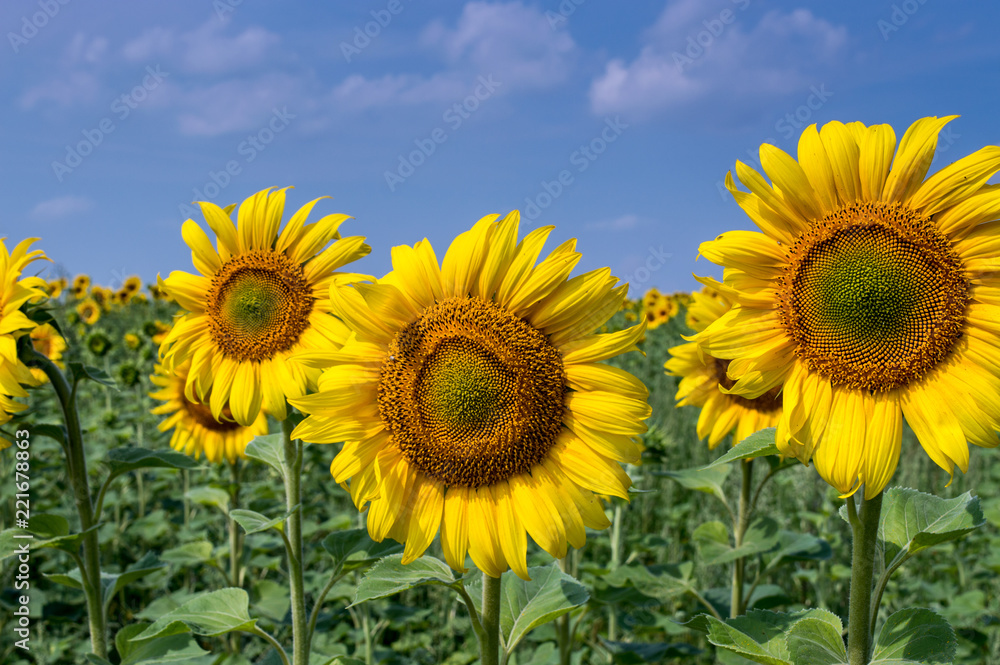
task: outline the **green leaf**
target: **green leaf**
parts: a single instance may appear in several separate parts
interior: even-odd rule
[[[781,454],[775,443],[775,428],[767,428],[751,435],[733,447],[723,455],[709,464],[707,468],[738,460],[743,460]]]
[[[388,555],[397,553],[404,549],[402,545],[388,538],[381,543],[374,542],[369,536],[365,527],[333,532],[322,541],[323,548],[334,558],[334,571],[342,567],[346,571],[364,567]]]
[[[942,617],[930,610],[921,608],[908,608],[895,613],[887,619],[875,642],[872,665],[895,665],[903,663],[919,663],[929,665],[949,664],[953,662],[957,649],[957,640],[953,629]]]
[[[752,661],[769,665],[806,665],[805,661],[792,661],[786,639],[792,628],[800,622],[808,620],[824,623],[839,634],[838,628],[842,628],[838,617],[828,611],[817,608],[793,613],[777,613],[764,610],[750,610],[744,615],[722,622],[709,615],[700,615],[685,625],[691,629],[707,633],[709,642]],[[811,627],[825,634],[827,630],[811,623],[802,630],[808,639]],[[804,639],[796,643],[796,648],[805,648]]]
[[[205,505],[212,505],[217,507],[224,513],[228,514],[230,497],[228,492],[222,489],[208,486],[202,486],[189,489],[186,495],[189,500]]]
[[[455,584],[456,580],[447,564],[433,557],[423,556],[406,565],[401,563],[402,553],[385,557],[372,566],[358,585],[352,606],[374,599],[386,597],[423,584],[440,584],[448,586]]]
[[[51,439],[65,446],[68,437],[65,425],[45,424],[38,424],[32,425],[31,430],[32,436],[43,436]]]
[[[145,621],[124,626],[116,635],[115,642],[121,661],[121,665],[154,665],[174,663],[200,663],[202,658],[210,653],[200,648],[189,633],[180,634],[143,640],[130,641],[151,624]]]
[[[668,659],[683,658],[700,655],[702,651],[690,644],[678,643],[657,643],[617,642],[600,640],[612,655],[613,661],[616,665],[640,665],[664,662]]]
[[[589,592],[578,581],[560,570],[556,563],[541,567],[529,567],[528,572],[531,581],[522,580],[511,571],[502,574],[501,612],[500,617],[507,653],[512,653],[518,644],[529,631],[558,617],[585,603],[589,598]]]
[[[85,657],[87,661],[90,665],[112,665],[109,661],[94,654],[86,654]]]
[[[71,383],[74,383],[82,379],[88,379],[110,388],[117,390],[118,388],[115,380],[102,370],[94,367],[85,365],[79,362],[69,362],[67,365],[67,374]]]
[[[630,585],[643,593],[661,600],[666,600],[688,592],[693,588],[692,574],[694,566],[690,561],[678,564],[656,565],[647,567],[640,564],[633,564],[621,566],[610,573],[604,576],[604,581],[611,586],[621,587]]]
[[[260,513],[251,510],[237,509],[231,511],[229,516],[233,519],[249,534],[260,532],[273,528],[280,531],[283,527],[284,522],[300,507],[296,506],[293,510],[289,511],[278,517],[270,519]]]
[[[166,564],[158,559],[154,553],[147,553],[143,558],[137,561],[127,568],[125,572],[118,574],[107,574],[102,572],[102,594],[105,612],[114,596],[128,584],[163,568]]]
[[[714,645],[737,654],[749,660],[766,665],[792,665],[789,660],[771,651],[769,647],[759,642],[749,635],[745,630],[751,630],[755,627],[750,621],[745,621],[742,629],[736,626],[721,622],[713,617],[707,616],[708,628],[708,641]],[[784,646],[782,636],[776,637],[779,647]],[[762,640],[768,634],[764,631],[759,631],[763,633]],[[781,653],[786,656],[788,655],[782,648]]]
[[[728,505],[723,485],[731,469],[730,465],[720,464],[698,469],[692,469],[656,472],[656,475],[661,475],[671,478],[686,488],[711,494],[720,500],[724,504]]]
[[[284,621],[290,607],[289,589],[287,583],[283,584],[267,579],[263,579],[253,583],[251,592],[252,606],[255,615],[260,615],[279,623]]]
[[[272,434],[268,435],[255,437],[247,446],[245,452],[247,457],[259,460],[277,471],[280,475],[284,475],[283,469],[284,457],[284,434]]]
[[[843,628],[839,618],[831,614],[835,622],[813,617],[801,619],[790,628],[786,637],[786,645],[790,659],[796,665],[846,665],[848,659],[842,636]]]
[[[173,450],[152,450],[136,447],[121,447],[109,451],[105,460],[110,468],[110,478],[114,478],[124,473],[142,468],[160,468],[191,469],[199,467],[198,462],[184,454]]]
[[[249,616],[249,596],[244,590],[235,588],[226,588],[200,595],[186,602],[176,609],[164,615],[131,639],[133,641],[177,634],[189,631],[202,636],[216,636],[235,631],[252,632],[257,622]]]
[[[832,557],[832,550],[828,542],[810,534],[781,530],[778,534],[778,547],[773,553],[765,569],[771,569],[785,561],[816,561],[827,560]]]
[[[692,536],[699,553],[700,560],[707,565],[716,565],[730,562],[737,559],[770,551],[779,544],[779,531],[777,523],[769,517],[761,517],[753,521],[744,535],[743,541],[739,547],[732,546],[728,529],[725,525],[717,521],[705,522],[695,529]]]
[[[186,566],[205,563],[212,558],[213,544],[208,541],[193,541],[165,551],[160,555],[163,561],[174,565]]]
[[[986,523],[978,499],[968,492],[952,499],[946,499],[907,488],[891,488],[885,491],[879,530],[879,538],[883,544],[886,568],[894,568],[918,552],[934,545],[957,539]]]
[[[0,532],[0,560],[24,552],[23,546],[27,544],[29,551],[48,548],[59,549],[63,551],[74,553],[78,551],[80,538],[87,533],[100,527],[96,524],[86,531],[81,533],[69,534],[69,523],[63,516],[37,513],[29,519],[29,529],[13,528]]]

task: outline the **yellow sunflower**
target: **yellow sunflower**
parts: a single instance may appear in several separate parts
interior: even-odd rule
[[[90,277],[84,274],[80,274],[75,277],[72,286],[72,292],[75,298],[80,299],[85,298],[91,283]]]
[[[165,365],[171,369],[190,359],[192,363],[187,385],[188,399],[208,402],[217,420],[228,401],[236,422],[247,427],[257,419],[261,408],[281,421],[286,417],[286,397],[299,397],[314,388],[319,372],[292,359],[295,352],[338,347],[349,334],[343,324],[330,314],[328,301],[318,299],[338,277],[337,269],[370,253],[362,237],[339,238],[338,228],[349,216],[338,214],[328,215],[314,223],[304,223],[318,198],[299,209],[279,234],[286,191],[268,189],[251,196],[240,205],[236,227],[225,210],[209,202],[199,203],[207,222],[218,238],[218,252],[200,226],[190,219],[181,227],[184,240],[192,249],[192,260],[200,275],[175,271],[161,284],[186,312],[162,341],[161,354]]]
[[[676,298],[662,294],[654,288],[647,292],[643,299],[644,312],[648,329],[653,330],[666,323],[679,312],[679,304]]]
[[[131,350],[136,350],[141,347],[143,342],[141,338],[138,334],[132,332],[128,332],[123,336],[123,340],[127,348]]]
[[[137,276],[134,275],[127,278],[124,282],[120,290],[126,291],[130,294],[138,293],[142,287],[142,280]]]
[[[102,309],[99,304],[92,299],[88,298],[77,304],[76,311],[82,321],[88,325],[92,325],[100,319]]]
[[[645,385],[628,373],[599,362],[634,348],[645,327],[641,324],[613,334],[590,334],[619,310],[628,290],[605,268],[567,279],[580,257],[571,239],[535,265],[551,227],[537,229],[518,242],[519,214],[515,211],[498,222],[496,214],[484,218],[453,242],[440,265],[428,240],[392,249],[393,271],[377,283],[330,288],[330,307],[355,333],[341,350],[310,353],[302,360],[325,368],[316,394],[289,400],[309,416],[292,435],[316,443],[346,442],[330,467],[336,483],[347,482],[358,509],[369,503],[367,529],[377,542],[389,537],[405,543],[404,563],[421,556],[440,529],[444,557],[453,568],[464,571],[467,552],[483,573],[497,578],[509,567],[525,579],[527,536],[556,558],[585,543],[585,527],[604,528],[609,524],[594,492],[627,498],[631,481],[619,464],[640,459],[636,437],[647,429],[642,421],[650,415]]]
[[[781,415],[780,386],[754,399],[724,392],[719,388],[728,389],[734,385],[727,375],[729,361],[713,357],[700,351],[695,341],[670,348],[671,359],[664,364],[668,374],[681,377],[676,396],[678,407],[690,405],[701,407],[696,433],[701,440],[707,437],[710,450],[715,448],[734,429],[733,444],[738,443],[756,431],[769,427],[776,427]],[[706,286],[701,292],[693,294],[687,317],[693,329],[699,333],[730,310],[733,301],[712,286]]]
[[[114,292],[98,285],[93,285],[90,290],[90,299],[98,305],[102,311],[110,311],[110,307],[114,303],[115,297]]]
[[[51,324],[45,323],[34,328],[30,334],[34,349],[43,354],[57,366],[61,368],[65,365],[61,360],[63,353],[67,347],[66,341]],[[33,368],[29,369],[35,380],[35,385],[41,385],[48,381],[47,375],[39,368]]]
[[[0,238],[0,426],[11,420],[11,414],[24,410],[28,406],[15,400],[28,394],[22,386],[36,384],[28,367],[21,362],[17,354],[17,339],[33,331],[38,325],[20,311],[20,307],[27,302],[46,294],[46,282],[38,277],[20,277],[23,271],[31,262],[46,258],[41,250],[29,251],[29,246],[38,239],[26,239],[8,251],[4,238]],[[0,436],[0,448],[8,448],[9,442]]]
[[[761,163],[772,184],[739,161],[735,171],[750,193],[737,190],[730,173],[726,186],[763,233],[740,231],[727,233],[699,248],[707,258],[726,267],[724,281],[737,305],[697,337],[706,354],[729,360],[728,376],[736,381],[730,392],[756,398],[783,384],[783,411],[777,433],[780,450],[805,462],[811,459],[822,477],[846,496],[864,483],[866,498],[883,490],[897,466],[904,417],[931,459],[951,475],[956,465],[965,473],[969,462],[968,442],[992,448],[1000,443],[1000,299],[997,255],[1000,250],[1000,187],[985,184],[1000,167],[1000,147],[988,146],[926,178],[941,128],[954,117],[920,119],[908,129],[897,146],[891,126],[834,123],[806,128],[799,142],[798,161],[770,144],[760,147]]]
[[[68,282],[65,277],[61,277],[47,282],[46,290],[47,294],[50,299],[57,299],[68,286]]]
[[[173,429],[170,444],[172,448],[197,459],[203,454],[208,461],[215,463],[224,459],[231,463],[243,457],[246,446],[254,437],[268,434],[267,416],[262,411],[249,426],[242,426],[234,422],[227,406],[222,407],[222,421],[216,419],[207,405],[189,400],[185,393],[189,363],[184,363],[173,374],[160,365],[155,366],[155,374],[150,376],[150,381],[161,389],[149,395],[165,403],[150,410],[152,414],[168,416],[158,426],[161,433]]]

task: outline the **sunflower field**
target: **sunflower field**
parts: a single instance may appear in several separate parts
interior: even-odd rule
[[[738,161],[724,185],[758,229],[705,238],[699,253],[721,269],[695,293],[633,292],[607,268],[577,273],[577,243],[549,225],[524,233],[519,212],[482,217],[448,245],[372,246],[325,200],[289,206],[294,191],[270,188],[224,208],[206,201],[176,234],[190,248],[192,262],[147,285],[134,275],[109,288],[83,275],[54,275],[42,239],[5,239],[0,255],[0,661],[55,664],[348,665],[563,665],[652,663],[810,665],[996,664],[1000,657],[1000,465],[988,461],[1000,442],[1000,186],[988,182],[1000,169],[1000,147],[988,146],[930,173],[939,134],[952,117],[928,117],[897,133],[891,126],[833,122],[803,129],[795,157],[767,143],[760,147],[761,173]],[[391,254],[392,270],[382,277],[355,273],[354,262],[372,252]]]

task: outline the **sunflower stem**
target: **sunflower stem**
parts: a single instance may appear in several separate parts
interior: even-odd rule
[[[849,519],[852,529],[853,540],[852,547],[852,566],[849,609],[848,640],[847,648],[849,665],[865,665],[869,662],[872,640],[871,617],[873,610],[871,603],[873,587],[873,575],[879,520],[882,503],[882,492],[873,497],[863,501],[859,512],[856,506],[854,497],[848,498],[847,505]]]
[[[571,632],[570,615],[566,613],[559,617],[556,621],[557,640],[560,665],[569,665],[573,648],[573,633]],[[566,556],[558,560],[559,569],[564,573],[570,574],[571,565],[569,559],[573,552],[569,552]],[[612,633],[613,626],[609,623],[609,640],[613,640]],[[618,504],[616,504],[615,519],[621,519],[618,510]],[[612,560],[612,571],[618,566],[613,555]],[[615,618],[614,610],[611,609],[609,618]],[[614,533],[612,537],[614,548]]]
[[[621,556],[621,548],[620,544],[621,536],[622,508],[620,502],[615,502],[614,512],[612,522],[612,529],[610,539],[611,554],[610,561],[610,569],[613,571],[619,567]],[[609,604],[608,613],[608,641],[615,641],[617,638],[617,615],[615,607]]]
[[[734,527],[734,534],[735,548],[740,549],[747,530],[752,507],[751,502],[753,465],[753,459],[749,459],[742,462],[742,478],[737,517]],[[746,558],[740,557],[734,561],[733,568],[730,616],[734,618],[741,615],[744,609],[744,582]]]
[[[242,588],[242,574],[240,565],[242,556],[240,532],[238,525],[230,515],[228,519],[230,569],[230,586]],[[240,498],[241,468],[239,459],[235,459],[229,463],[231,476],[230,497],[230,511],[240,508]],[[238,632],[232,632],[230,636],[230,645],[231,653],[239,653],[241,640]]]
[[[293,440],[291,436],[293,425],[287,417],[282,423],[284,443],[283,477],[286,495],[287,510],[292,511],[287,520],[287,536],[286,545],[289,573],[293,644],[292,665],[307,665],[309,652],[305,603],[303,563],[303,548],[301,524],[301,476],[303,452],[301,440]]]
[[[483,573],[483,597],[481,617],[484,631],[484,637],[481,642],[481,665],[499,665],[500,641],[500,619],[501,577],[493,577]]]
[[[91,528],[95,526],[94,508],[89,485],[82,433],[76,402],[75,391],[59,368],[44,355],[25,345],[22,349],[26,363],[40,368],[45,373],[59,400],[66,428],[67,437],[65,445],[67,468],[82,532],[83,568],[81,572],[85,579],[82,585],[86,597],[92,652],[105,660],[108,656],[106,619],[101,596],[100,551],[97,530]]]

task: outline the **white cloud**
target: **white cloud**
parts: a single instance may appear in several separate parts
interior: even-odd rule
[[[33,86],[23,93],[18,100],[21,109],[31,110],[40,102],[49,101],[65,107],[69,107],[94,102],[101,88],[97,77],[88,72],[77,71],[68,73],[61,77]]]
[[[479,74],[491,74],[504,78],[519,87],[546,87],[563,81],[568,75],[576,55],[576,45],[568,33],[563,30],[553,29],[545,15],[537,9],[524,6],[521,2],[499,3],[473,1],[466,4],[454,28],[450,28],[440,21],[435,21],[424,30],[421,40],[424,44],[441,51],[453,66],[471,67]]]
[[[369,79],[359,75],[351,75],[334,88],[328,97],[334,109],[357,111],[373,107],[396,105],[409,105],[455,101],[469,94],[469,87],[456,77],[444,75],[438,75],[428,78],[412,75],[388,75],[375,79]]]
[[[178,129],[183,135],[212,136],[230,132],[257,130],[264,126],[275,107],[281,109],[287,106],[289,112],[296,115],[306,110],[301,103],[307,97],[301,89],[301,83],[294,77],[283,74],[273,74],[250,80],[231,80],[201,88],[185,91],[178,91],[172,96],[181,108],[178,117]]]
[[[643,221],[639,216],[630,213],[612,219],[590,222],[585,225],[588,229],[608,230],[619,231],[633,229],[640,225]]]
[[[226,25],[213,18],[194,30],[180,33],[161,28],[150,29],[123,47],[122,52],[126,59],[135,62],[148,62],[155,59],[162,59],[176,65],[180,71],[199,74],[223,74],[244,70],[258,66],[265,61],[279,42],[278,36],[263,28],[253,26],[236,35],[226,35]]]
[[[619,113],[641,116],[724,100],[729,108],[735,108],[734,102],[744,102],[801,91],[831,72],[841,58],[847,39],[847,30],[816,16],[808,9],[796,9],[790,12],[769,11],[752,24],[751,17],[740,9],[741,3],[693,0],[677,0],[667,5],[655,24],[644,35],[645,44],[637,57],[630,62],[618,57],[609,61],[603,74],[592,82],[590,93],[591,108],[596,114]]]
[[[84,197],[74,196],[64,196],[40,202],[30,211],[30,216],[34,219],[40,221],[50,221],[85,212],[93,208],[93,201]]]

